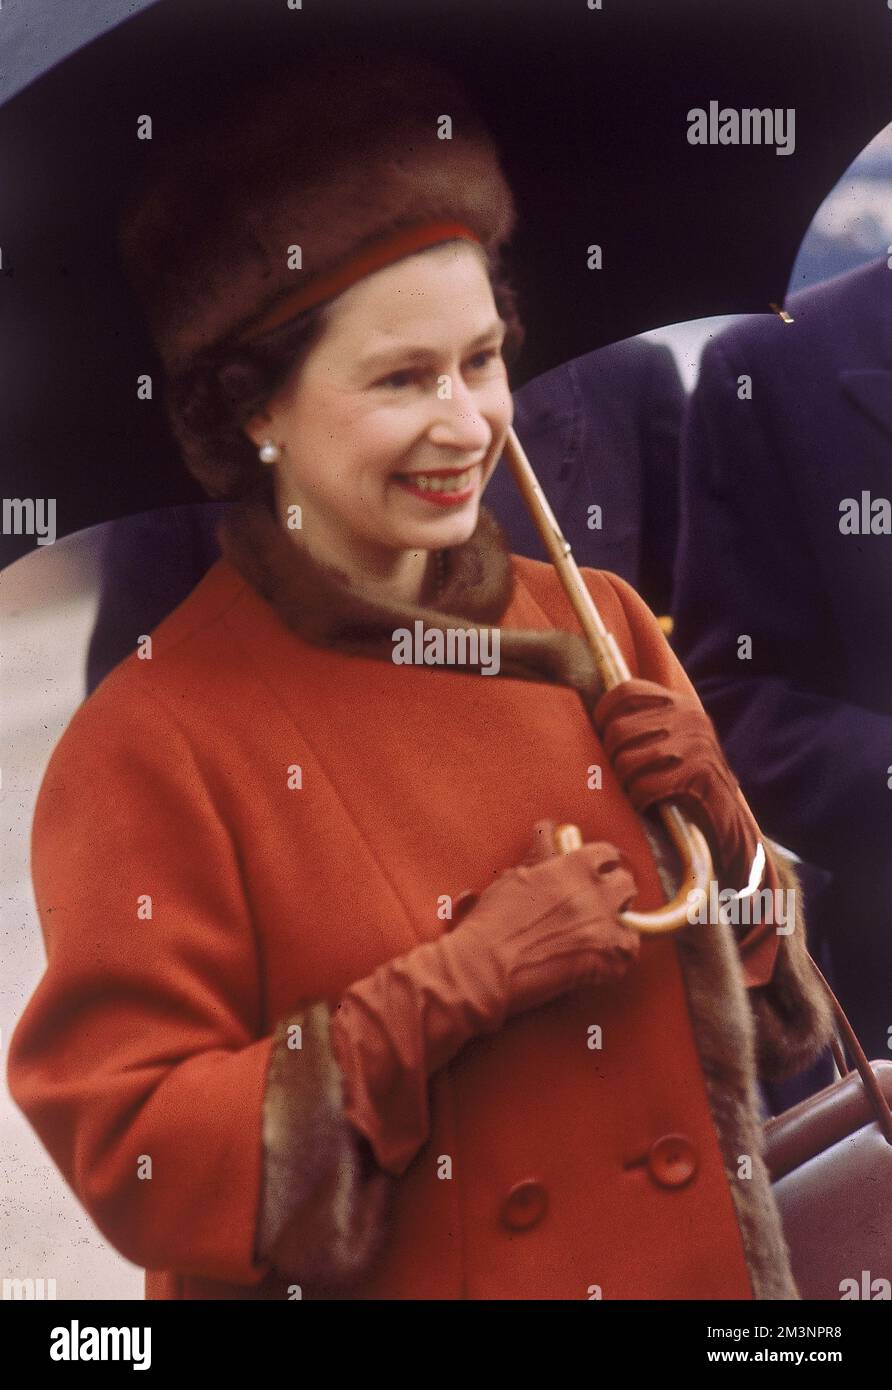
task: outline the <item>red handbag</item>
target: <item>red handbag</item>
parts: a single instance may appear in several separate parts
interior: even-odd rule
[[[892,1061],[868,1061],[845,1012],[812,957],[808,957],[830,999],[839,1032],[855,1065],[849,1068],[840,1042],[832,1045],[840,1076],[827,1087],[764,1124],[765,1157],[790,1254],[792,1271],[803,1300],[891,1299],[892,1287]]]

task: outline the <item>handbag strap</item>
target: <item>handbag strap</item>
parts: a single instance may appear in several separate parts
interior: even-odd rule
[[[878,1124],[886,1140],[892,1145],[892,1110],[851,1024],[841,1004],[811,955],[805,952],[830,1001],[838,1030],[847,1045],[855,1066],[861,1077],[867,1094],[873,1106]]]

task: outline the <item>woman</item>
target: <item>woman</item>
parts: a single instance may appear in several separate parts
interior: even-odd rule
[[[319,72],[287,90],[249,94],[221,124],[159,151],[123,220],[122,247],[167,372],[169,410],[187,462],[212,495],[238,498],[220,532],[225,558],[80,708],[51,758],[34,816],[33,875],[49,966],[12,1039],[10,1089],[97,1225],[123,1254],[146,1267],[148,1297],[797,1298],[760,1147],[756,1076],[783,1076],[808,1064],[829,1038],[829,1013],[805,970],[803,933],[709,925],[640,940],[616,920],[622,906],[656,907],[664,894],[636,812],[673,795],[707,833],[723,886],[744,887],[759,838],[694,693],[644,603],[616,576],[582,572],[637,679],[602,697],[587,648],[552,567],[511,555],[481,499],[512,420],[506,365],[521,331],[498,256],[516,221],[512,200],[489,137],[443,73],[396,59]],[[424,633],[498,627],[500,668],[484,681],[482,664],[397,664],[396,635],[420,622]],[[558,857],[551,832],[560,820],[581,826],[584,848]],[[772,882],[795,882],[772,853]]]

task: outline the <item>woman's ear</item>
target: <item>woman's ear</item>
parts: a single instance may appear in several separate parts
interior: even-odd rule
[[[272,419],[268,411],[259,411],[243,424],[242,429],[250,441],[258,448],[270,436]]]

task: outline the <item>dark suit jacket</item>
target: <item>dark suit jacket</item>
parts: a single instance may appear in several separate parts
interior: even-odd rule
[[[670,351],[662,346],[631,339],[579,357],[529,382],[515,394],[515,428],[580,565],[613,570],[633,584],[657,612],[669,612],[677,516],[677,456],[684,392]],[[208,502],[151,512],[109,524],[103,538],[101,599],[86,665],[89,691],[134,648],[138,637],[149,632],[184,599],[220,555],[214,527],[228,504]],[[542,559],[547,557],[505,462],[498,463],[483,500],[505,528],[513,552]],[[588,505],[602,507],[603,529],[588,529]]]
[[[657,614],[670,612],[678,519],[678,442],[685,396],[672,354],[667,347],[632,338],[572,360],[533,380],[516,393],[514,425],[578,564],[613,571],[633,585]],[[496,468],[483,499],[506,529],[513,552],[544,560],[548,557],[504,461]],[[589,506],[601,508],[602,529],[589,528]]]
[[[840,503],[863,492],[892,500],[892,272],[882,259],[789,298],[794,324],[760,315],[728,330],[706,348],[682,435],[682,513],[676,580],[674,643],[719,731],[730,763],[765,830],[802,856],[833,871],[834,883],[819,905],[820,927],[829,934],[835,981],[871,1056],[888,1056],[886,1031],[892,1019],[892,535],[844,535],[840,529]],[[752,400],[738,399],[738,377],[752,378]],[[752,637],[752,658],[738,658],[739,638]]]

